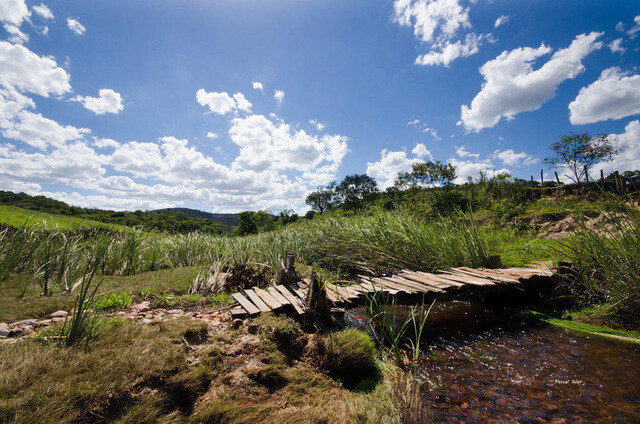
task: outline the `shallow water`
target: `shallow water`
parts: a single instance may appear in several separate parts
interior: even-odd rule
[[[422,354],[417,372],[423,400],[430,408],[434,422],[498,422],[613,423],[640,422],[640,348],[587,337],[555,327],[527,321],[506,312],[493,311],[465,302],[444,302],[434,306],[429,319],[428,332],[423,339]],[[367,327],[367,321],[362,308],[347,312],[347,321],[351,326]],[[409,307],[394,307],[400,319],[408,314]]]

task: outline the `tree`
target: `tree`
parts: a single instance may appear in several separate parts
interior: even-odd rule
[[[336,196],[340,199],[342,204],[345,208],[354,210],[355,211],[362,210],[367,202],[373,199],[379,191],[376,180],[365,174],[355,174],[344,177],[346,178],[335,188]]]
[[[577,134],[569,134],[560,136],[558,140],[550,146],[550,150],[555,154],[545,159],[545,163],[555,166],[564,166],[570,171],[571,175],[566,175],[575,183],[580,184],[581,180],[588,176],[588,170],[595,164],[602,162],[610,161],[617,152],[606,134],[601,134],[594,136],[588,133],[581,133]]]
[[[308,195],[305,200],[306,204],[310,206],[314,210],[321,214],[325,210],[332,206],[335,195],[335,191],[334,191],[336,183],[334,182],[325,188],[319,187],[313,192]]]
[[[456,169],[451,163],[443,164],[438,161],[434,162],[429,161],[413,164],[411,172],[400,172],[395,182],[396,187],[401,189],[414,188],[420,186],[427,186],[436,184],[440,184],[445,187],[449,187],[456,177]]]

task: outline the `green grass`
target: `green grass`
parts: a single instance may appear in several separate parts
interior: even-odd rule
[[[556,262],[564,257],[558,250],[559,246],[557,241],[548,238],[538,237],[529,232],[520,233],[514,230],[506,229],[498,229],[491,227],[481,229],[482,231],[495,247],[495,253],[500,254],[503,265],[507,267],[526,267],[538,262]]]
[[[12,322],[24,319],[39,318],[47,318],[50,313],[63,309],[68,311],[72,307],[76,292],[71,293],[55,290],[51,296],[41,296],[41,287],[35,279],[24,275],[18,275],[0,282],[0,322]],[[178,296],[186,294],[191,283],[199,271],[198,267],[188,267],[155,271],[129,276],[120,276],[96,277],[97,281],[103,280],[97,294],[97,302],[114,297],[133,295],[143,296],[152,294],[157,295],[161,294]],[[229,300],[222,295],[218,300],[222,303]],[[24,296],[17,297],[24,291]]]
[[[640,344],[640,332],[627,330],[615,329],[598,325],[595,325],[568,319],[553,317],[537,311],[522,311],[521,314],[528,317],[532,317],[563,328],[588,334],[591,334],[607,336],[613,336],[611,339],[629,342],[636,344]]]
[[[66,230],[85,230],[98,228],[119,231],[123,231],[128,228],[120,225],[107,224],[97,221],[77,218],[68,216],[39,212],[8,205],[0,204],[0,224],[16,228],[20,228],[24,226],[36,228],[43,228],[49,230],[59,229]]]

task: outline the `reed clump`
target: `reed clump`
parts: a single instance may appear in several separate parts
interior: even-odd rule
[[[566,284],[572,292],[588,303],[607,302],[612,304],[612,311],[616,312],[630,321],[637,323],[640,319],[640,211],[627,199],[617,197],[610,197],[610,206],[601,211],[605,218],[600,226],[588,225],[586,219],[579,219],[579,227],[572,236],[560,242],[560,250],[577,269],[577,278]]]

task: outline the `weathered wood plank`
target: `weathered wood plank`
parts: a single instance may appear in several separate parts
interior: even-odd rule
[[[303,289],[300,288],[292,290],[295,292],[295,293],[301,300],[303,304],[306,304],[307,300],[307,289]]]
[[[488,280],[483,280],[466,276],[449,274],[447,273],[442,273],[437,275],[443,279],[460,282],[466,284],[480,286],[488,286],[495,285],[495,283]]]
[[[298,315],[304,314],[304,308],[302,303],[300,299],[290,292],[284,285],[278,285],[274,287],[286,298],[290,301],[295,310]]]
[[[427,285],[420,283],[398,276],[391,277],[385,277],[390,280],[416,289],[420,291],[425,293],[430,292],[442,293],[444,290],[434,287],[431,285]]]
[[[413,294],[417,293],[417,290],[412,289],[390,281],[385,280],[381,278],[373,278],[372,281],[381,285],[385,287],[397,290],[404,293]]]
[[[279,291],[274,288],[276,287],[268,287],[266,291],[270,294],[278,301],[283,305],[286,306],[291,304],[291,302],[282,295]]]
[[[387,286],[383,285],[378,282],[372,281],[374,280],[365,279],[361,277],[365,282],[367,282],[372,285],[374,290],[372,291],[375,293],[382,292],[394,296],[401,292],[401,290]]]
[[[519,284],[519,280],[507,277],[500,274],[489,270],[484,270],[474,269],[463,267],[458,268],[454,268],[453,271],[473,276],[487,278],[497,281],[505,283]]]
[[[273,310],[279,309],[279,308],[283,306],[282,304],[267,292],[264,290],[258,288],[254,288],[254,290],[259,297]]]
[[[267,312],[271,311],[271,308],[266,304],[261,299],[255,292],[253,289],[248,289],[244,291],[246,295],[253,304],[258,307],[258,309],[262,312]]]
[[[249,315],[255,315],[260,313],[260,311],[257,307],[241,294],[239,293],[233,293],[231,296],[246,310]]]
[[[237,306],[231,310],[231,313],[232,319],[241,318],[245,318],[243,317],[247,316],[247,311],[243,308],[241,306]]]
[[[417,270],[416,274],[421,277],[433,282],[443,284],[447,284],[454,287],[458,288],[463,286],[465,285],[459,282],[440,278],[439,276],[435,274],[418,271]]]
[[[437,281],[433,279],[429,279],[412,272],[403,271],[402,273],[398,274],[398,276],[403,278],[408,279],[435,289],[442,290],[443,291],[452,287],[459,287],[463,284],[446,281],[448,282],[441,281]]]

